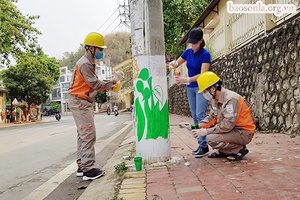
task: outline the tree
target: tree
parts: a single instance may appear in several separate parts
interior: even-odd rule
[[[62,59],[60,61],[60,65],[63,66],[68,66],[70,70],[73,70],[75,66],[77,61],[82,57],[83,54],[84,56],[85,50],[81,45],[77,50],[76,52],[70,52],[72,53],[66,52],[64,53]]]
[[[54,112],[58,112],[61,108],[61,105],[59,103],[55,102],[51,102],[50,105],[50,110]]]
[[[39,16],[31,16],[27,15],[25,18],[22,14],[13,3],[18,1],[16,0],[0,0],[0,6],[1,4],[0,11],[0,59],[2,66],[8,66],[11,61],[10,54],[14,58],[18,55],[25,51],[29,48],[29,45],[33,43],[37,43],[37,35],[41,34],[36,28],[32,27],[34,20],[39,18]]]
[[[99,103],[98,104],[98,109],[100,109],[102,104],[106,102],[107,102],[107,97],[106,92],[98,92],[95,98],[95,102]]]
[[[9,96],[13,99],[15,98],[19,101],[24,100],[28,105],[29,110],[32,104],[39,105],[47,100],[53,88],[53,83],[59,78],[60,72],[60,67],[58,61],[54,58],[48,58],[39,47],[32,47],[29,51],[18,56],[17,65],[10,67],[2,72],[3,83],[9,92]]]
[[[186,47],[184,46],[179,46],[179,43],[184,34],[185,34],[189,31],[191,27],[199,17],[206,7],[211,0],[170,0],[163,0],[163,6],[164,26],[165,48],[166,54],[170,55],[173,59],[178,58]]]
[[[110,65],[113,67],[117,65],[126,60],[131,58],[131,48],[130,37],[131,37],[130,33],[126,32],[119,32],[115,33],[104,36],[105,40],[105,44],[106,44],[108,48],[104,50],[105,58],[110,58]]]

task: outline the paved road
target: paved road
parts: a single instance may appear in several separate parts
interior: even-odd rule
[[[6,169],[0,172],[1,177],[0,184],[0,199],[13,199],[15,200],[22,199],[30,194],[50,179],[54,177],[61,172],[65,173],[64,176],[59,175],[61,182],[66,181],[61,179],[67,179],[69,174],[74,172],[68,171],[73,170],[76,157],[76,129],[72,116],[62,116],[62,120],[58,122],[53,118],[44,119],[48,123],[40,123],[10,127],[0,128],[0,158],[1,160],[0,165],[1,169]],[[95,115],[95,122],[97,130],[97,142],[105,143],[107,139],[116,133],[125,126],[124,122],[132,120],[130,113],[122,113],[117,117],[111,115],[109,116],[105,114]],[[113,151],[112,147],[110,150]]]

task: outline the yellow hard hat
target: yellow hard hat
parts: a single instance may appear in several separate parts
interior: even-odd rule
[[[202,92],[211,86],[212,86],[220,80],[220,78],[214,73],[210,71],[206,71],[208,72],[205,72],[201,74],[200,75],[197,79],[197,81],[199,89],[198,93],[201,93]]]
[[[92,46],[102,48],[107,48],[104,43],[104,39],[102,35],[96,32],[92,32],[90,33],[86,36],[86,37],[84,41],[84,44],[88,46]]]

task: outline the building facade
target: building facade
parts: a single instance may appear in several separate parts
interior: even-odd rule
[[[69,70],[68,66],[62,66],[64,67],[60,67],[60,77],[58,81],[54,84],[52,93],[51,93],[50,97],[50,101],[59,103],[61,106],[61,113],[66,113],[70,112],[67,104],[69,96],[69,90],[70,84],[72,77],[73,73]],[[111,79],[112,68],[106,65],[102,62],[100,62],[100,65],[96,65],[96,74],[100,80]],[[95,106],[95,110],[97,111],[98,106]]]
[[[263,13],[230,13],[230,6],[227,1],[214,0],[201,15],[192,27],[199,27],[204,30],[204,38],[213,60],[211,70],[215,72],[221,77],[224,86],[237,92],[243,96],[251,105],[258,122],[258,128],[262,130],[278,131],[288,134],[300,134],[300,61],[300,26],[299,1],[291,0],[270,0],[260,1],[263,5],[279,8],[289,12],[278,14],[273,10]],[[176,95],[186,88],[173,85],[169,92],[172,103],[170,110],[175,113],[190,116],[189,111],[182,110],[184,101]],[[244,0],[233,0],[233,5],[255,6],[258,1]],[[188,33],[181,39],[181,45],[186,43]]]

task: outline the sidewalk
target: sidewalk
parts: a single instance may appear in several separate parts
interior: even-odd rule
[[[197,147],[197,143],[190,133],[187,129],[182,129],[177,126],[170,126],[171,155],[172,159],[164,163],[155,163],[148,166],[144,166],[142,171],[135,171],[133,159],[129,160],[123,158],[130,156],[135,148],[135,131],[131,130],[114,154],[107,162],[103,168],[106,172],[105,176],[91,182],[80,197],[79,200],[83,199],[96,200],[101,199],[112,200],[114,195],[118,194],[119,199],[128,200],[235,200],[300,200],[300,137],[292,138],[288,135],[268,133],[268,134],[256,133],[252,141],[247,147],[250,151],[241,162],[230,162],[225,159],[214,159],[206,157],[196,159],[190,152]],[[114,166],[124,161],[130,169],[122,178],[121,184],[119,178],[114,175]],[[191,118],[170,114],[170,124],[176,124],[182,122],[192,122]],[[42,122],[51,121],[55,121],[54,117],[49,118],[45,117]],[[20,126],[18,123],[12,126]],[[210,153],[215,152],[211,148]],[[190,165],[185,165],[188,161]]]
[[[171,153],[171,161],[164,163],[157,163],[151,166],[145,166],[141,172],[130,171],[125,174],[125,178],[121,185],[118,197],[128,200],[176,200],[257,200],[293,200],[300,199],[300,137],[292,138],[286,135],[269,133],[269,134],[256,133],[252,141],[247,147],[250,151],[241,162],[230,162],[223,158],[214,159],[206,157],[196,159],[190,152],[197,147],[196,141],[186,129],[182,129],[176,126],[170,126]],[[170,115],[170,123],[191,122],[190,118],[174,115]],[[188,166],[184,165],[187,161],[191,164]],[[210,153],[215,152],[211,148]],[[132,166],[134,161],[130,161]]]

